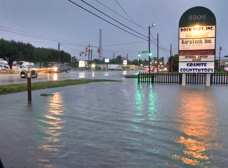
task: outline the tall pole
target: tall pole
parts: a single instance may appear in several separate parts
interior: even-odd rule
[[[93,50],[92,48],[90,52],[92,53],[90,53],[91,57],[90,56],[91,63],[93,59]]]
[[[172,65],[171,64],[172,50],[172,44],[170,44],[170,57],[168,59],[168,71],[171,72],[172,72],[171,69]]]
[[[151,27],[150,25],[148,28],[148,49],[149,47],[148,51],[149,63],[149,74],[151,70],[150,67],[151,57],[150,59],[151,55],[150,48],[150,28],[155,26],[155,23],[153,23]]]
[[[159,60],[159,34],[157,32],[157,72],[158,74],[158,70]]]
[[[139,56],[138,58],[138,71],[139,69]]]
[[[88,47],[88,72],[90,68],[90,44]]]
[[[99,32],[100,30],[100,34],[99,45],[100,52],[99,53],[99,60],[101,61],[103,56],[103,52],[102,43],[102,31],[100,28]]]
[[[220,70],[220,60],[222,47],[220,47],[219,50],[219,64],[218,62],[219,68],[219,72]]]
[[[59,60],[59,64],[60,62],[60,43],[58,43],[58,48]]]
[[[148,50],[149,64],[149,74],[150,72],[150,29],[151,27],[149,25],[148,30],[149,28],[148,39]]]

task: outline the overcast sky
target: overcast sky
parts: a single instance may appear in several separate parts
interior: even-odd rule
[[[126,56],[131,60],[136,59],[139,51],[148,51],[148,27],[155,23],[155,27],[151,27],[151,38],[156,42],[151,44],[151,51],[155,57],[157,56],[156,39],[159,33],[159,42],[161,47],[159,51],[159,57],[169,57],[170,53],[170,46],[172,43],[172,54],[178,54],[178,25],[181,15],[187,10],[196,6],[202,6],[211,10],[216,17],[217,25],[216,54],[218,58],[219,47],[222,47],[221,56],[228,55],[228,17],[227,13],[228,5],[228,0],[84,0],[84,2],[80,0],[72,0],[75,4],[67,0],[0,0],[0,38],[7,40],[13,40],[31,44],[37,47],[51,48],[58,49],[58,43],[60,43],[60,49],[65,51],[79,59],[85,59],[85,56],[79,56],[79,52],[84,51],[86,46],[90,45],[95,47],[100,45],[100,29],[102,33],[101,37],[102,41],[103,57],[108,58],[112,58],[119,55]],[[96,48],[93,49],[93,58],[100,58],[96,52]],[[143,54],[142,59],[147,58],[147,54]],[[102,11],[104,14],[97,11],[98,10]],[[83,8],[74,5],[77,4]],[[108,18],[110,17],[117,21]]]

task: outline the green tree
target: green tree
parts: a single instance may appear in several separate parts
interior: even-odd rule
[[[173,68],[174,72],[178,72],[179,68],[178,70],[179,66],[179,55],[177,54],[176,53],[173,57]]]
[[[34,63],[39,63],[39,66],[42,67],[42,65],[47,66],[48,64],[49,58],[53,57],[52,56],[51,50],[50,49],[42,48],[36,48],[35,50]]]
[[[174,70],[172,71],[177,72],[178,72],[179,64],[179,56],[180,55],[176,54],[175,55],[170,57],[169,60],[168,65],[169,63],[170,71]]]
[[[69,63],[70,65],[71,61],[71,55],[69,53],[62,51],[60,51],[60,61],[63,63]]]
[[[116,64],[123,64],[123,59],[121,55],[120,55],[116,57]]]
[[[32,62],[34,58],[34,53],[35,47],[28,43],[27,44],[20,42],[15,42],[14,40],[10,41],[7,41],[3,39],[1,39],[0,42],[0,57],[7,61],[10,68],[11,69],[12,69],[12,65],[15,60],[16,62],[25,61]]]
[[[77,68],[79,63],[79,62],[75,56],[73,56],[71,60],[71,66]]]
[[[26,44],[21,42],[17,42],[17,45],[19,57],[20,60],[18,61],[21,61],[34,62],[34,58],[35,60],[34,55],[35,47],[30,44],[31,43],[26,43]]]
[[[132,64],[138,66],[138,65],[142,64],[142,60],[140,59],[134,59],[132,62]]]
[[[25,61],[29,62],[40,63],[40,68],[43,64],[44,66],[46,65],[50,62],[59,62],[59,58],[61,63],[71,63],[71,56],[69,53],[62,51],[58,51],[54,49],[39,48],[35,48],[35,47],[28,43],[19,42],[11,41],[7,41],[3,39],[0,39],[0,58],[2,58],[7,61],[10,67],[10,69],[12,69],[12,65],[14,61],[20,62],[21,61]]]
[[[12,65],[14,61],[18,61],[19,55],[20,55],[18,51],[17,44],[16,42],[12,40],[13,41],[7,41],[3,39],[1,39],[0,42],[0,57],[4,59],[6,62],[7,60],[8,66],[9,64],[10,69],[12,69]]]
[[[95,64],[99,64],[103,62],[98,59],[94,59],[93,61]]]

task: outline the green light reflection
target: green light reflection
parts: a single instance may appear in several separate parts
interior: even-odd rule
[[[147,128],[142,125],[148,124],[152,124],[151,121],[155,121],[156,119],[157,108],[156,101],[156,93],[154,93],[152,84],[150,83],[142,83],[138,84],[136,80],[136,85],[137,87],[135,93],[135,109],[133,115],[134,115],[132,119],[133,124],[132,125],[133,130],[139,132],[152,132],[154,131],[150,128]]]

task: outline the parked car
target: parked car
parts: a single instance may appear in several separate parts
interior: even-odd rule
[[[25,68],[26,66],[27,70],[33,70],[37,71],[37,67],[36,69],[33,65],[26,65]]]
[[[154,68],[149,68],[151,69],[147,68],[147,72],[154,72]]]
[[[0,71],[4,73],[6,73],[10,72],[10,68],[8,66],[4,65],[1,65],[0,63]]]
[[[19,72],[23,71],[27,71],[27,70],[26,66],[22,65],[19,65],[17,68],[17,69]]]
[[[64,64],[55,64],[50,67],[46,69],[48,70],[46,71],[51,72],[57,72],[58,73],[63,72],[67,72],[67,73],[72,69],[70,67]]]

